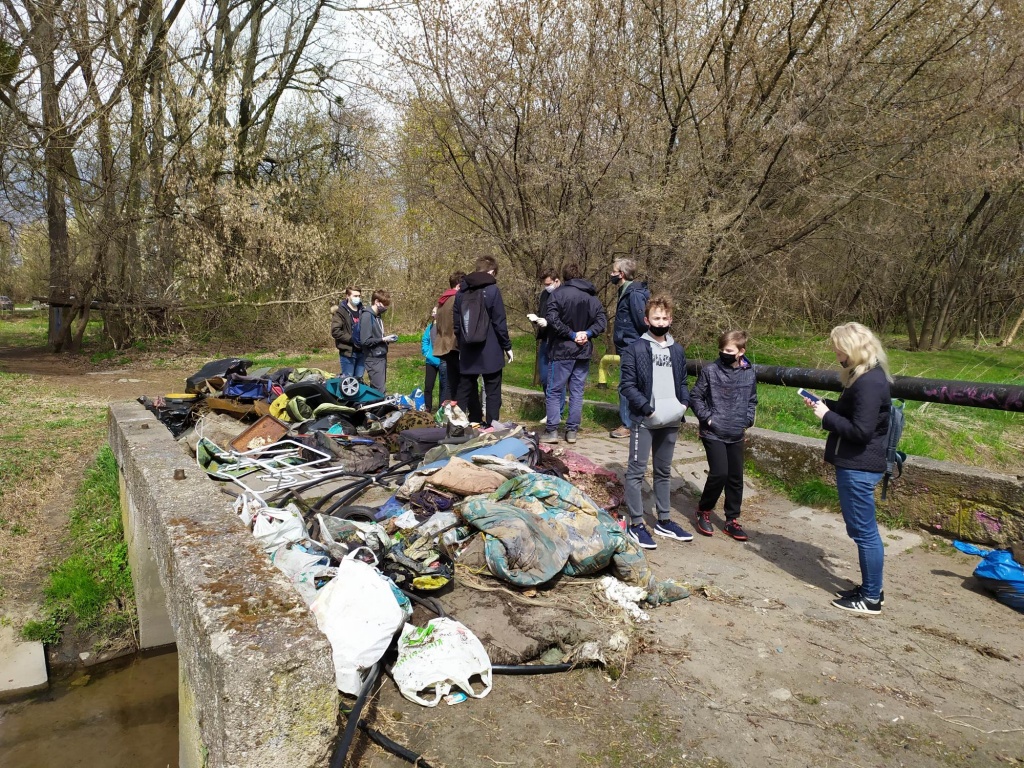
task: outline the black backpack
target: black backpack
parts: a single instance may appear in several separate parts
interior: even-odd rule
[[[489,313],[485,304],[485,288],[466,289],[461,301],[461,312],[462,342],[470,344],[478,344],[486,341],[490,322]]]
[[[886,457],[886,468],[883,479],[881,499],[886,500],[889,481],[894,477],[899,478],[902,474],[903,467],[907,454],[897,449],[905,425],[904,400],[898,405],[894,402],[890,405],[889,423],[887,436]]]

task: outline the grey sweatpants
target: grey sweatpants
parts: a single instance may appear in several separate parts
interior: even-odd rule
[[[367,357],[365,361],[365,370],[371,386],[383,393],[386,393],[386,377],[387,357]]]
[[[679,427],[671,427],[651,429],[634,422],[631,429],[628,466],[625,478],[625,498],[630,517],[630,524],[636,525],[643,522],[643,513],[642,484],[648,461],[653,449],[653,484],[658,520],[668,520],[670,511],[670,480],[671,464]]]

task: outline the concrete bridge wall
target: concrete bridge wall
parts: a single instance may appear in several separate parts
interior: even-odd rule
[[[878,501],[879,511],[905,520],[907,524],[924,528],[933,533],[983,544],[1004,546],[1012,542],[1024,542],[1024,477],[911,456],[905,464],[903,476],[890,484],[887,502]],[[817,478],[835,486],[833,467],[823,462],[825,440],[752,428],[747,435],[746,456],[760,471],[792,487]],[[533,391],[506,387],[504,398],[510,407],[543,407],[543,396]],[[697,440],[696,425],[688,413],[689,422],[680,429],[689,439]],[[594,407],[617,413],[617,405],[588,401]]]
[[[326,765],[337,733],[338,695],[329,643],[289,582],[271,563],[229,508],[229,501],[184,454],[163,425],[136,403],[113,404],[109,411],[109,439],[121,473],[123,513],[138,606],[142,647],[147,648],[176,641],[179,657],[180,768],[267,767],[309,768]],[[175,470],[184,470],[184,479],[175,479]]]

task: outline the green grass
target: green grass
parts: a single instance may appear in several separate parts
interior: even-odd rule
[[[77,490],[70,518],[69,532],[72,552],[49,573],[44,591],[43,618],[26,623],[22,631],[23,637],[50,643],[58,641],[65,627],[71,623],[78,632],[95,633],[107,643],[134,644],[135,610],[132,585],[121,519],[118,472],[114,456],[108,447],[103,447],[86,473]]]

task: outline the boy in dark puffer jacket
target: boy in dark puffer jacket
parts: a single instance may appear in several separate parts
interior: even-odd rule
[[[748,538],[739,522],[743,490],[744,432],[754,423],[757,400],[755,372],[751,363],[744,357],[748,338],[744,331],[728,331],[719,338],[719,360],[702,368],[692,394],[691,406],[699,421],[699,434],[705,449],[709,466],[709,473],[698,505],[696,525],[699,532],[707,536],[713,535],[710,513],[724,490],[726,523],[723,532],[740,542]]]

